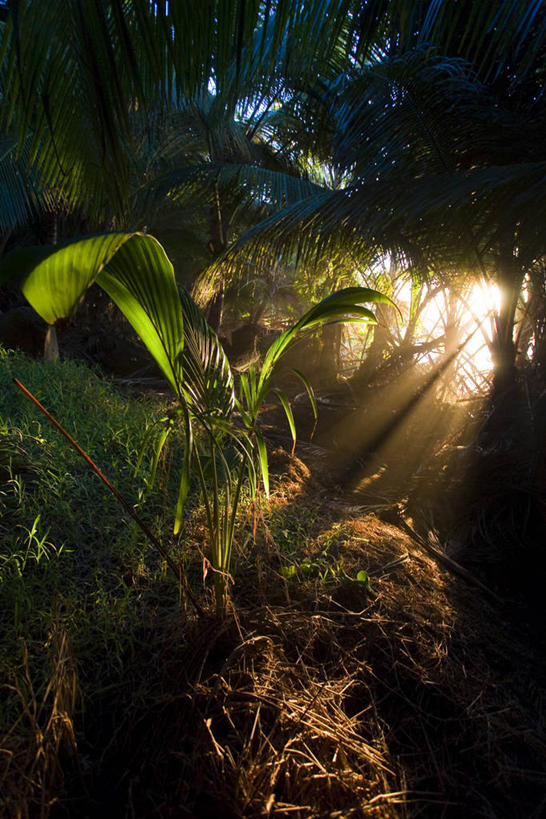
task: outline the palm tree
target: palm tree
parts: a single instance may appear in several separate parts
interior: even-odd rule
[[[22,2],[14,5],[4,36],[4,76],[11,93],[2,108],[5,122],[27,134],[28,162],[70,210],[80,213],[88,230],[147,229],[162,235],[162,227],[168,229],[185,256],[197,255],[197,269],[205,267],[226,249],[231,235],[235,236],[281,203],[291,202],[314,191],[289,150],[281,102],[280,65],[291,65],[301,75],[305,61],[299,51],[295,59],[287,33],[290,21],[297,23],[297,4],[278,2],[273,16],[263,7],[257,17],[243,4],[227,13],[212,3],[209,14],[196,19],[175,6],[137,2],[124,5],[97,1],[90,4],[70,3],[58,9]],[[210,299],[209,318],[214,327],[220,324],[224,293],[224,277],[217,277],[216,294]],[[191,65],[181,59],[178,45],[192,36]],[[235,49],[233,38],[234,14],[239,26]],[[43,48],[28,47],[36,38]]]
[[[250,4],[243,2],[201,4],[199,14],[182,3],[150,3],[146,0],[56,4],[18,0],[8,17],[2,45],[4,87],[10,91],[2,106],[3,122],[15,127],[20,145],[31,136],[29,160],[67,203],[85,208],[95,224],[126,226],[133,180],[139,169],[135,149],[134,113],[153,118],[183,100],[207,102],[203,89],[212,81],[226,111],[232,113],[245,94],[249,104],[281,94],[308,128],[295,129],[291,142],[321,146],[321,130],[333,139],[335,166],[344,182],[343,189],[316,193],[269,219],[267,237],[286,253],[286,239],[297,231],[297,251],[323,255],[341,241],[357,246],[367,259],[386,250],[399,252],[425,267],[463,267],[496,279],[508,294],[498,317],[497,372],[499,382],[514,369],[513,323],[515,306],[524,273],[543,252],[540,226],[542,207],[544,99],[540,68],[546,36],[545,3],[501,0],[494,8],[474,3],[470,12],[454,1],[412,3],[402,0],[303,2],[288,0]],[[211,219],[210,240],[214,255],[225,248],[227,236],[220,206]],[[224,153],[212,144],[208,160]],[[327,129],[317,110],[327,113]],[[249,94],[249,75],[255,90]]]
[[[264,0],[260,2],[205,0],[200,5],[148,0],[68,0],[62,4],[39,0],[13,1],[2,38],[2,80],[4,95],[0,111],[3,133],[15,133],[19,150],[28,142],[28,166],[38,173],[42,185],[56,191],[70,207],[84,208],[91,224],[113,227],[126,224],[138,174],[135,116],[149,123],[196,99],[215,107],[203,90],[211,87],[231,117],[219,118],[225,133],[235,124],[232,112],[252,107],[277,96],[285,107],[291,104],[295,123],[284,147],[300,155],[311,152],[334,167],[334,185],[285,203],[277,214],[262,193],[269,185],[253,166],[248,172],[268,218],[250,233],[257,265],[273,257],[312,261],[350,248],[363,264],[390,252],[428,273],[481,275],[499,284],[505,296],[496,320],[496,385],[500,391],[514,383],[516,356],[513,318],[526,276],[539,293],[543,275],[546,160],[543,137],[546,115],[543,66],[546,53],[546,0],[499,0],[494,4],[436,0]],[[219,184],[235,173],[239,187],[246,188],[239,162],[226,162],[221,172],[214,167],[222,152],[208,151],[213,197],[223,215],[233,207]],[[217,215],[207,231],[215,255],[226,245],[225,219]],[[255,92],[249,96],[244,79],[252,74]],[[168,187],[167,194],[190,190],[187,184]]]
[[[499,283],[504,298],[497,318],[495,374],[497,384],[509,383],[514,374],[515,352],[513,333],[515,311],[523,280],[546,250],[543,233],[546,156],[542,137],[546,116],[541,61],[545,52],[546,18],[542,3],[498,4],[498,24],[483,10],[474,9],[466,23],[457,3],[400,4],[395,2],[369,4],[385,14],[373,40],[364,6],[361,19],[369,25],[356,48],[353,66],[328,87],[323,97],[323,118],[332,132],[334,160],[345,186],[300,202],[271,217],[250,235],[256,261],[263,241],[274,242],[279,251],[290,243],[303,258],[315,258],[345,245],[369,259],[387,252],[398,254],[426,271],[461,271]],[[473,26],[489,24],[470,35],[470,20]]]
[[[11,5],[2,39],[4,88],[9,90],[1,111],[4,127],[12,125],[21,140],[32,134],[30,161],[36,163],[45,182],[61,192],[68,203],[85,206],[92,220],[122,223],[130,195],[133,150],[132,114],[136,111],[156,117],[158,111],[166,112],[183,99],[195,99],[213,81],[218,96],[241,100],[240,86],[250,66],[255,80],[252,96],[255,100],[278,86],[283,69],[295,63],[294,40],[298,41],[297,61],[299,73],[310,70],[319,57],[324,60],[337,46],[336,34],[352,4],[347,0],[326,0],[318,16],[313,3],[287,0],[249,4],[242,0],[226,3],[210,0],[199,5],[167,2],[97,0],[85,3],[74,0],[55,5],[43,0],[19,0]]]
[[[199,213],[202,269],[225,253],[231,240],[237,237],[274,208],[310,195],[317,190],[303,164],[283,148],[284,136],[290,122],[275,94],[261,94],[252,107],[239,80],[239,99],[233,94],[222,95],[206,90],[180,102],[162,121],[152,142],[152,153],[136,186],[132,210],[133,226],[147,225],[151,231],[161,236],[164,222],[176,220],[177,232],[189,217],[195,228],[195,216]],[[220,325],[225,284],[222,276],[219,281],[209,309],[209,322],[216,328]]]

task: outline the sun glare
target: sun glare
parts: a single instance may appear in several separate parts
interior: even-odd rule
[[[446,289],[433,296],[424,307],[421,314],[419,324],[421,339],[445,336],[445,341],[439,348],[432,350],[429,355],[431,362],[445,354],[446,346],[451,343],[453,348],[462,347],[458,357],[456,371],[459,387],[470,393],[481,390],[493,367],[490,346],[492,335],[494,316],[500,307],[500,292],[497,286],[489,283],[479,282],[460,293],[453,293]]]
[[[469,341],[465,351],[467,356],[471,358],[474,366],[479,372],[488,373],[492,370],[493,364],[491,356],[490,346],[492,335],[494,316],[499,311],[501,298],[499,289],[496,285],[488,283],[482,283],[473,285],[466,298],[466,314],[463,318],[466,331],[471,333],[474,326],[478,328],[475,334]]]
[[[443,287],[433,284],[420,290],[417,297],[413,293],[415,325],[412,336],[414,344],[421,346],[423,351],[419,359],[420,363],[433,365],[442,359],[446,353],[460,348],[453,374],[455,380],[454,391],[458,397],[475,395],[486,389],[493,366],[490,347],[493,336],[494,317],[500,307],[501,293],[496,285],[482,281],[475,283],[464,289]],[[398,332],[401,341],[404,337],[410,316],[410,305],[412,301],[412,283],[406,279],[394,288],[393,299],[400,308],[404,317],[400,322]]]

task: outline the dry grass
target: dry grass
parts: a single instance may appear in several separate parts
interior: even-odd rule
[[[25,647],[21,670],[14,674],[11,684],[7,686],[16,696],[20,704],[20,718],[3,739],[0,751],[0,809],[3,815],[19,819],[36,816],[42,819],[49,816],[64,783],[63,760],[76,758],[77,752],[74,724],[78,694],[77,673],[69,639],[60,619],[54,622],[49,642],[50,667],[48,680],[44,690],[36,690],[29,668],[28,654]]]
[[[171,635],[152,635],[146,675],[139,671],[140,690],[125,713],[125,725],[106,755],[107,764],[121,773],[113,794],[128,816],[325,817],[400,817],[428,816],[541,817],[544,806],[546,744],[544,740],[544,697],[536,655],[496,609],[443,571],[403,532],[361,508],[328,502],[318,511],[318,534],[306,549],[320,553],[326,541],[339,553],[349,574],[364,566],[372,579],[372,595],[362,603],[362,591],[346,580],[286,582],[277,574],[275,544],[260,543],[259,550],[267,555],[253,581],[247,576],[243,598],[225,624],[177,626]],[[300,494],[297,508],[315,501]]]
[[[288,561],[269,526],[252,547],[252,509],[245,529],[246,554],[235,567],[234,607],[226,622],[186,620],[169,606],[157,607],[142,624],[141,647],[127,662],[122,690],[93,693],[76,733],[87,781],[67,788],[59,815],[79,817],[298,817],[473,817],[539,819],[545,812],[546,763],[544,669],[528,635],[510,624],[508,615],[443,569],[397,526],[380,519],[373,510],[309,492],[310,474],[299,461],[279,457],[289,475],[279,485],[264,522],[271,521],[280,506],[288,520],[309,520],[309,538],[300,545],[301,555],[343,565],[344,574],[285,580],[278,569]],[[372,581],[369,595],[348,578],[365,568]],[[197,542],[201,536],[198,520],[193,533]],[[44,794],[50,785],[42,773]]]

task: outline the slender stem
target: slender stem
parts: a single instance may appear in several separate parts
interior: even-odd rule
[[[240,495],[244,478],[246,463],[243,455],[240,467],[235,491],[232,504],[231,517],[229,523],[228,536],[227,540],[230,545],[230,554],[231,552],[231,546],[233,539],[233,535],[237,511],[239,503]],[[225,570],[229,571],[229,562]]]
[[[198,475],[201,488],[207,521],[207,525],[209,530],[209,534],[211,539],[211,549],[212,547],[212,539],[214,530],[211,510],[208,495],[208,490],[198,450],[196,448],[196,461],[198,469]]]
[[[212,489],[213,497],[213,511],[214,529],[211,540],[213,570],[215,568],[214,579],[216,611],[218,617],[222,617],[225,612],[226,595],[225,592],[226,582],[222,565],[223,561],[222,534],[222,529],[220,523],[219,494],[219,486],[216,459],[216,443],[212,431],[209,430],[210,438],[210,448],[212,464],[212,475],[213,485]]]
[[[224,487],[224,500],[221,532],[222,546],[222,553],[220,567],[224,572],[229,564],[230,555],[229,542],[227,537],[228,533],[228,528],[229,512],[231,497],[231,490],[230,486],[231,480],[231,475],[229,472],[226,476]]]
[[[223,574],[218,569],[218,520],[208,498],[208,489],[205,478],[200,457],[197,452],[196,463],[197,461],[199,479],[204,500],[210,542],[212,567],[214,571],[214,581],[216,608],[217,617],[222,617],[225,609],[224,600],[224,586],[225,582]]]
[[[212,479],[213,483],[212,490],[213,504],[214,538],[213,538],[215,554],[213,564],[216,563],[216,568],[220,568],[221,552],[221,548],[219,540],[220,536],[219,500],[219,489],[216,459],[216,448],[214,440],[211,434],[210,452],[211,456]]]

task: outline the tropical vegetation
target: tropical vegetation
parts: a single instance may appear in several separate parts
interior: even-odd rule
[[[90,806],[103,783],[117,815],[212,815],[224,804],[229,815],[438,815],[435,811],[494,816],[540,815],[540,666],[535,655],[543,618],[546,370],[545,124],[546,9],[543,0],[500,0],[493,4],[452,0],[205,0],[195,3],[155,0],[0,1],[0,343],[0,494],[3,704],[0,710],[0,806],[9,815],[99,815],[105,802]],[[12,383],[13,377],[30,389],[123,495],[123,510]],[[465,748],[480,771],[480,792],[456,755]],[[516,713],[513,745],[500,715]],[[487,623],[502,623],[486,648]],[[513,700],[499,697],[509,676]],[[108,783],[107,768],[119,773],[119,784]]]

